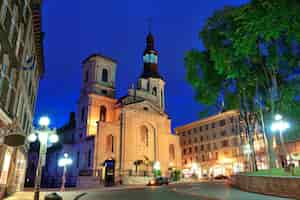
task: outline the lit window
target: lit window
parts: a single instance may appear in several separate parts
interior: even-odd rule
[[[7,181],[9,170],[10,163],[11,157],[11,153],[8,151],[6,151],[4,158],[4,159],[1,171],[0,180],[0,184],[3,185],[7,183]]]

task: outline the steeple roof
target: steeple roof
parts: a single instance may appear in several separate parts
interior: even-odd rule
[[[154,47],[154,41],[155,43],[154,37],[151,32],[149,32],[146,39],[146,47],[144,53],[144,67],[143,72],[141,76],[141,78],[156,78],[163,79],[161,75],[159,74],[158,70],[158,66],[157,62],[158,52]]]

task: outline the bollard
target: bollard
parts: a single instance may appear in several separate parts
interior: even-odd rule
[[[63,198],[59,195],[56,193],[53,193],[46,195],[44,199],[45,200],[63,200]]]

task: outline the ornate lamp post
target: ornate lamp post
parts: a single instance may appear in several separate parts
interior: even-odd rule
[[[72,159],[68,157],[68,153],[64,153],[64,157],[60,159],[59,158],[58,165],[59,167],[63,167],[63,174],[62,179],[61,192],[64,192],[65,191],[65,187],[66,177],[67,166],[71,165],[73,161],[72,160]]]
[[[271,128],[272,132],[279,131],[279,135],[280,139],[281,147],[283,151],[284,157],[286,159],[288,155],[288,153],[284,142],[283,131],[284,131],[290,127],[289,123],[285,121],[282,120],[282,116],[280,114],[276,114],[275,117],[275,122],[272,123]]]
[[[40,143],[39,157],[37,170],[36,172],[35,183],[34,200],[39,200],[40,187],[41,181],[42,169],[45,164],[46,155],[48,142],[50,143],[54,143],[58,142],[59,139],[56,133],[56,129],[51,129],[48,127],[50,123],[50,119],[47,117],[41,117],[39,121],[39,125],[40,127],[31,134],[28,137],[29,142],[34,142],[38,139]]]

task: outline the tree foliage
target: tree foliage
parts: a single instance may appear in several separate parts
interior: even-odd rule
[[[248,119],[250,123],[249,131],[250,141],[253,133],[253,122],[258,120],[267,125],[271,124],[273,115],[278,112],[289,119],[294,124],[298,124],[297,120],[300,116],[300,102],[298,97],[300,90],[298,86],[300,77],[298,75],[300,71],[300,14],[300,2],[296,0],[253,0],[249,3],[238,7],[228,7],[216,12],[210,17],[200,33],[200,37],[204,44],[205,48],[202,52],[195,49],[188,52],[185,57],[185,63],[187,71],[187,79],[196,91],[196,99],[203,104],[209,109],[219,103],[220,96],[225,103],[224,106],[227,109],[239,109],[244,117],[252,117],[256,120]],[[291,138],[297,137],[298,130],[295,127]],[[271,135],[268,126],[265,129],[267,136]]]

